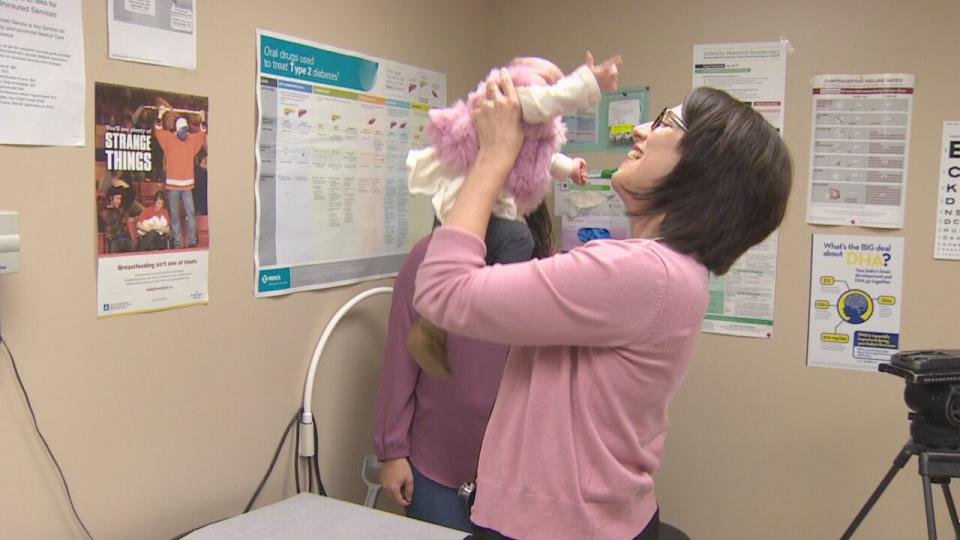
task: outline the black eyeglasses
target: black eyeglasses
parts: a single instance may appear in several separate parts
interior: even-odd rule
[[[679,129],[684,132],[688,132],[688,127],[683,119],[669,107],[665,107],[652,123],[650,127],[650,131],[653,131],[662,125]]]

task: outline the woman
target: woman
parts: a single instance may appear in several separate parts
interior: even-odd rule
[[[170,215],[165,207],[164,192],[162,190],[155,193],[153,205],[140,213],[136,224],[140,241],[140,251],[148,251],[168,249],[170,244]]]
[[[409,253],[395,281],[383,365],[381,372],[373,439],[375,453],[382,464],[380,482],[386,495],[410,517],[465,531],[470,531],[469,510],[457,493],[461,483],[475,479],[480,448],[507,356],[508,346],[452,334],[447,335],[445,355],[453,374],[443,379],[428,376],[412,358],[406,342],[419,317],[412,305],[414,280],[430,240],[429,236],[420,240]],[[485,263],[492,264],[491,257],[506,264],[550,255],[550,214],[542,203],[527,219],[527,223],[505,220],[491,220],[491,228],[497,228],[485,237],[491,243]],[[526,236],[515,234],[514,227],[530,228]]]
[[[783,219],[792,176],[789,154],[776,131],[748,106],[717,90],[704,88],[693,91],[680,107],[666,110],[655,122],[634,128],[634,149],[611,180],[631,217],[632,239],[599,241],[547,259],[496,267],[483,266],[486,217],[522,142],[516,94],[508,75],[502,71],[499,83],[488,84],[486,97],[472,112],[482,148],[443,227],[436,229],[417,276],[414,304],[419,313],[450,332],[512,344],[480,457],[476,501],[471,516],[478,538],[657,538],[659,524],[652,475],[659,466],[667,425],[667,406],[691,361],[708,300],[708,271],[723,274],[744,251],[770,234]]]

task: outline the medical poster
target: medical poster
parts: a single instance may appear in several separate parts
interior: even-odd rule
[[[196,69],[197,19],[197,9],[199,0],[107,0],[109,57],[114,59],[191,69]]]
[[[813,78],[813,118],[807,212],[806,221],[813,224],[842,225],[883,228],[902,228],[906,195],[909,137],[915,76],[906,74],[874,74],[870,75],[820,75]]]
[[[51,0],[2,0],[0,4],[0,144],[83,146],[85,142],[85,81],[81,3],[77,1]]]
[[[624,239],[630,237],[630,225],[624,203],[611,187],[610,180],[591,175],[586,185],[579,185],[570,181],[563,181],[554,187],[554,213],[561,217],[560,249],[566,251],[594,240],[611,239]]]
[[[717,276],[711,273],[709,281],[709,302],[703,325],[704,332],[756,338],[770,338],[773,334],[774,298],[778,249],[778,232],[776,231],[765,240],[752,248],[739,258],[725,275]]]
[[[207,137],[208,129],[208,101],[206,97],[101,83],[95,83],[95,133],[93,183],[96,196],[98,272],[97,303],[100,317],[146,312],[208,303],[208,251],[210,243],[210,228],[207,199],[208,167]]]
[[[693,87],[707,86],[722,89],[741,101],[748,103],[782,133],[783,129],[787,46],[785,42],[766,42],[760,43],[720,44],[694,45],[693,64]]]
[[[902,237],[876,236],[813,235],[811,265],[807,365],[813,366],[875,371],[878,363],[888,361],[899,349],[903,275],[904,243]]]
[[[960,191],[958,187],[960,183],[960,121],[944,121],[943,128],[940,173],[940,179],[937,200],[938,208],[936,217],[937,221],[935,239],[934,258],[939,259],[960,260]]]
[[[429,145],[424,133],[430,108],[446,105],[445,75],[429,70],[268,32],[257,30],[257,90],[258,109],[256,195],[255,295],[263,297],[393,276],[399,270],[408,250],[408,196],[405,161],[409,150]]]
[[[749,104],[783,135],[787,45],[783,42],[695,45],[693,56],[693,87],[706,86],[722,89],[741,101]],[[724,276],[710,275],[709,289],[710,299],[703,326],[703,332],[745,337],[772,338],[779,232],[775,231],[764,241],[747,251]]]

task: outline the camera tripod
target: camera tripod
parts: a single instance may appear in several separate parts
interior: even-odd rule
[[[909,439],[895,459],[891,467],[850,525],[842,535],[840,540],[849,540],[899,470],[903,468],[911,456],[917,455],[919,462],[919,473],[922,479],[927,528],[929,540],[937,540],[937,534],[933,503],[932,484],[939,484],[942,489],[956,538],[960,540],[960,522],[949,486],[951,478],[960,478],[960,450],[943,449],[929,446]]]

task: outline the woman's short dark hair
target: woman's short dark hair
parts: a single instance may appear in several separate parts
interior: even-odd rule
[[[679,251],[694,256],[712,272],[721,276],[748,249],[768,237],[781,224],[792,185],[792,164],[788,150],[778,131],[750,106],[717,89],[701,87],[691,92],[683,102],[682,116],[688,127],[679,144],[680,159],[673,171],[649,193],[650,213],[665,213],[660,229],[662,241]]]

